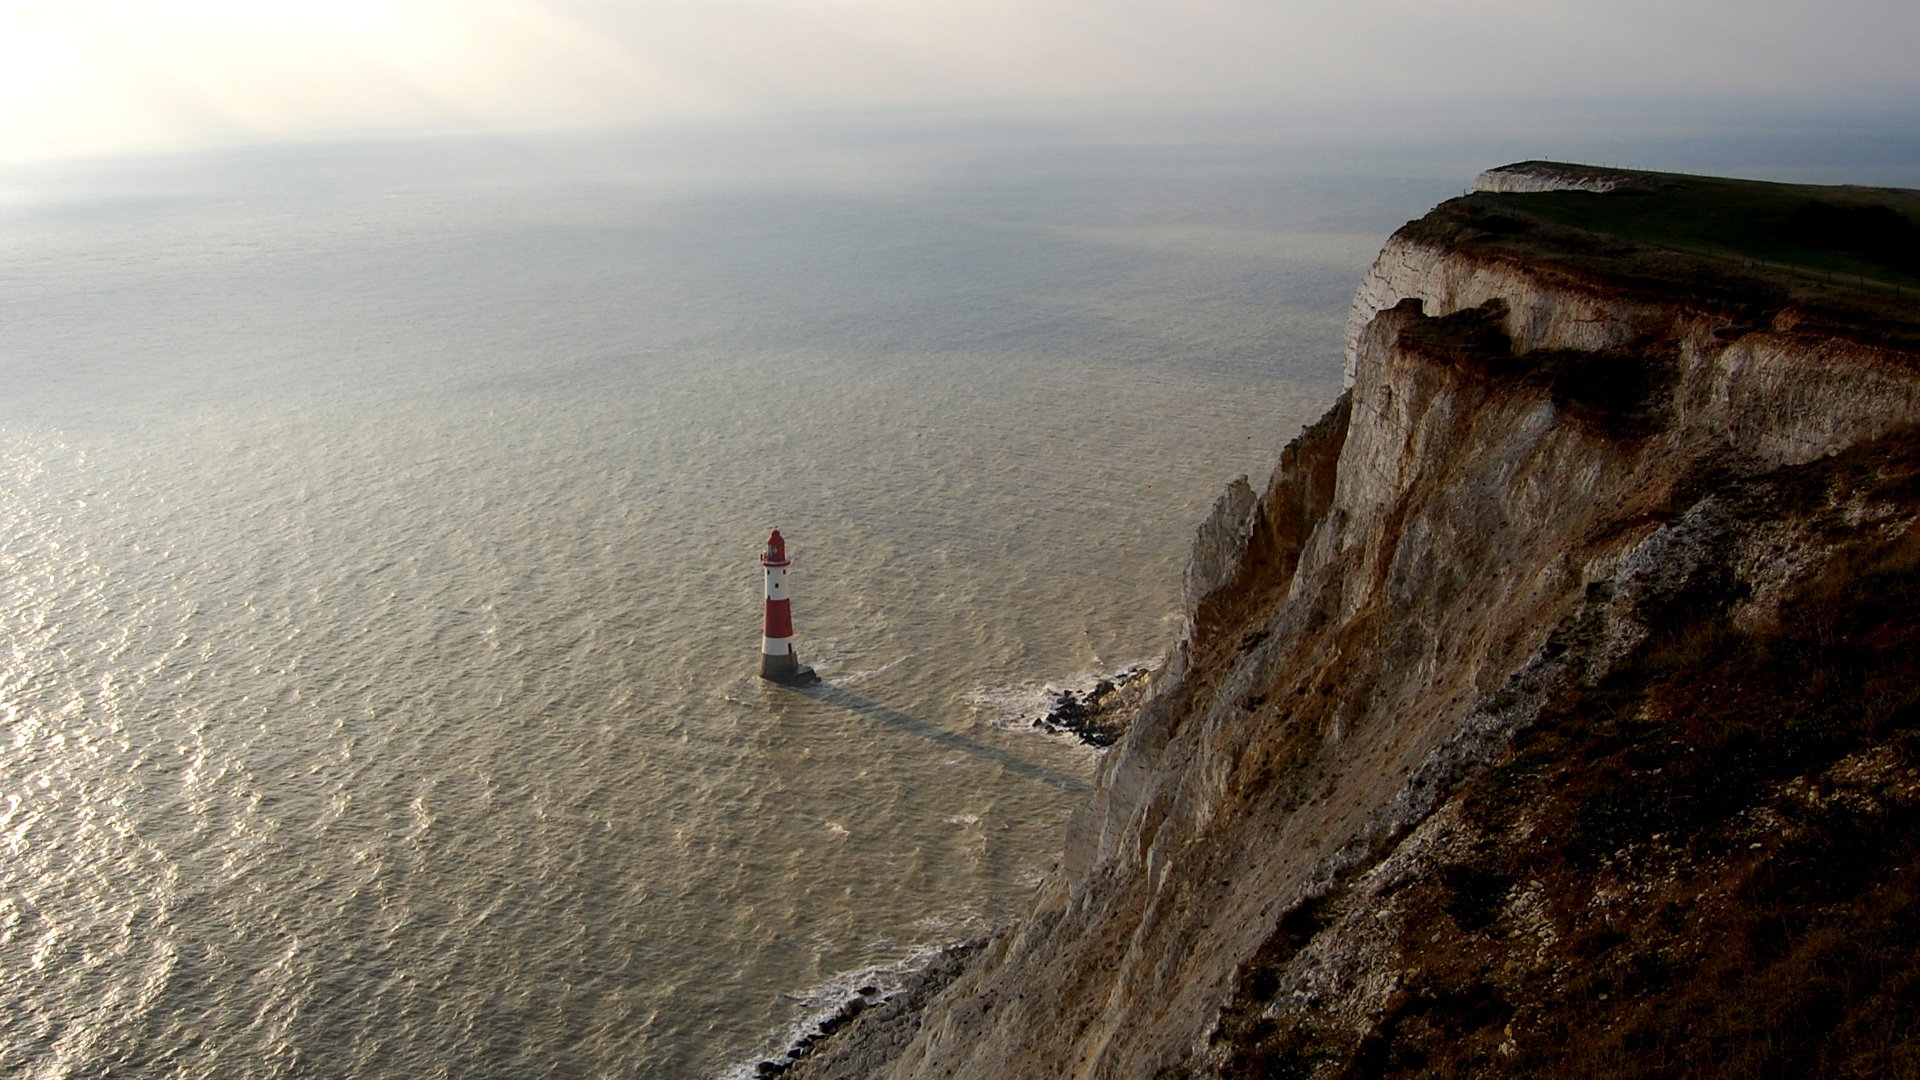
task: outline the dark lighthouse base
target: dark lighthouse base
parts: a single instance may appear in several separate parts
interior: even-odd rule
[[[760,678],[783,685],[796,686],[812,685],[820,681],[812,667],[799,664],[795,655],[791,652],[784,654],[763,654]]]

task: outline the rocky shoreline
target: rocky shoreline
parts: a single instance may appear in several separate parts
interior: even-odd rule
[[[908,973],[898,989],[888,994],[875,985],[862,986],[835,1011],[794,1042],[783,1055],[757,1062],[752,1073],[758,1077],[788,1076],[794,1080],[861,1076],[893,1056],[918,1030],[926,1004],[959,975],[965,964],[987,944],[984,938],[954,944],[932,955],[921,967]]]
[[[756,1061],[746,1075],[809,1080],[862,1076],[889,1058],[917,1032],[926,1005],[961,973],[963,967],[989,943],[983,938],[961,942],[939,950],[906,974],[899,987],[889,992],[876,983],[863,985],[844,998],[830,1014],[802,1029],[781,1054]],[[1051,735],[1070,736],[1091,747],[1105,750],[1125,735],[1128,722],[1149,694],[1157,666],[1151,663],[1132,664],[1098,680],[1086,690],[1066,688],[1049,692],[1043,713],[1023,719],[1025,725]]]
[[[1112,746],[1124,735],[1128,721],[1147,696],[1154,668],[1144,665],[1134,665],[1098,682],[1083,694],[1065,688],[1054,694],[1047,712],[1032,720],[1032,726],[1050,733],[1074,735],[1088,745],[1100,748]]]

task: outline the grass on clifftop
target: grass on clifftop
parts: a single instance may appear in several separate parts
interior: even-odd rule
[[[1650,292],[1680,294],[1742,312],[1758,325],[1789,306],[1816,321],[1820,331],[1912,349],[1920,346],[1920,192],[1907,189],[1800,185],[1673,174],[1607,172],[1635,179],[1609,192],[1476,193],[1446,202],[1407,229],[1415,237],[1454,247],[1507,253]]]
[[[1650,245],[1783,263],[1843,275],[1920,286],[1920,192],[1891,188],[1796,185],[1710,177],[1646,173],[1643,180],[1605,193],[1574,191],[1473,196],[1536,218]]]

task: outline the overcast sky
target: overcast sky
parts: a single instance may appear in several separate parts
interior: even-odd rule
[[[1263,108],[1442,99],[1675,97],[1846,101],[1907,107],[1920,100],[1920,1],[1890,0],[1014,0],[0,0],[0,159],[23,159],[273,136],[366,131],[583,128],[798,111],[932,106],[994,109]]]

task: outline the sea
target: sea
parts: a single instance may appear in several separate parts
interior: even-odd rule
[[[1354,285],[1387,234],[1471,178],[1463,163],[1321,152],[1313,141],[948,119],[936,123],[854,120],[588,134],[307,140],[0,168],[0,1074],[26,1078],[743,1077],[859,987],[887,988],[932,951],[982,934],[1030,905],[1102,752],[1032,725],[1051,695],[1160,658],[1180,633],[1179,578],[1194,526],[1229,480],[1265,481],[1281,447],[1339,393],[1341,326]],[[788,537],[797,653],[825,682],[809,694],[760,682],[761,545],[776,526]]]

